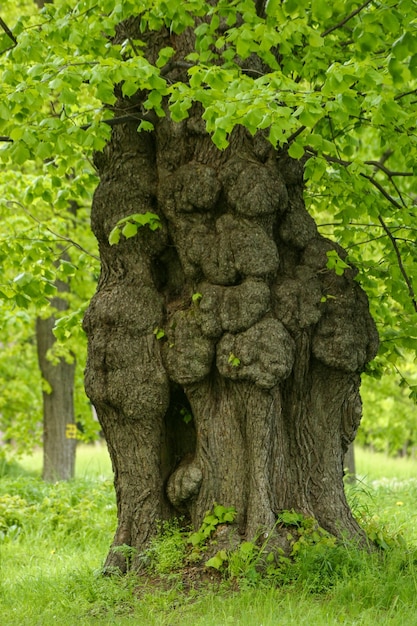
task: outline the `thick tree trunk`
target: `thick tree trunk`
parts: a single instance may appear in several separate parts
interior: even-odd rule
[[[55,316],[45,319],[37,318],[36,329],[38,360],[42,376],[45,382],[45,388],[43,394],[43,480],[50,482],[61,480],[69,480],[74,477],[76,446],[76,425],[74,419],[74,407],[73,398],[75,367],[75,362],[69,363],[62,359],[56,364],[52,363],[48,358],[48,352],[53,346],[56,340],[52,331],[55,323]],[[68,304],[62,299],[57,297],[51,301],[51,305],[59,310],[65,310]]]
[[[239,532],[250,539],[261,530],[272,527],[279,511],[290,508],[314,517],[330,532],[361,538],[361,532],[346,503],[343,484],[343,456],[355,435],[361,416],[360,371],[375,354],[378,340],[364,293],[354,279],[355,269],[348,269],[342,277],[327,268],[327,251],[342,249],[320,236],[303,203],[303,165],[274,150],[261,134],[253,138],[241,128],[235,129],[228,150],[219,152],[206,134],[197,105],[188,120],[176,125],[167,117],[156,123],[155,133],[137,133],[135,122],[114,127],[111,143],[97,159],[101,180],[93,202],[92,226],[100,247],[102,270],[98,288],[84,320],[90,343],[85,386],[98,414],[113,463],[119,523],[113,545],[129,544],[141,550],[155,531],[157,519],[185,513],[197,528],[214,502],[237,508]],[[134,238],[109,246],[108,235],[118,220],[135,212],[157,212],[163,224],[158,232],[143,227]],[[123,556],[111,550],[105,566],[125,568]],[[194,417],[187,425],[183,420],[184,413]],[[164,330],[158,341],[154,329]]]

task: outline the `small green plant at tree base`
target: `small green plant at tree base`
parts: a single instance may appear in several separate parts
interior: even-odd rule
[[[195,547],[202,546],[212,535],[220,524],[232,524],[236,516],[236,510],[232,507],[226,507],[222,505],[216,504],[212,511],[208,511],[205,516],[199,530],[191,534],[188,541]]]
[[[132,564],[133,559],[136,557],[138,553],[137,549],[133,547],[126,544],[121,544],[123,545],[116,546],[112,548],[113,553],[117,553],[121,554],[124,558],[126,563],[126,571],[130,571]]]
[[[263,585],[281,586],[301,581],[309,590],[319,593],[329,590],[335,583],[349,571],[353,573],[361,568],[362,552],[354,546],[349,547],[349,542],[342,542],[319,526],[316,520],[291,510],[281,512],[272,531],[266,534],[266,538],[260,546],[258,540],[242,542],[237,548],[231,550],[221,549],[205,563],[206,567],[211,567],[219,571],[227,578],[237,581],[242,588]],[[287,552],[273,542],[272,538],[284,534],[289,547]]]
[[[147,550],[140,558],[147,569],[154,572],[159,575],[163,575],[170,574],[182,568],[184,564],[187,546],[184,538],[185,534],[185,530],[180,525],[181,520],[176,519],[168,521],[164,521],[159,524],[158,534],[152,540]]]

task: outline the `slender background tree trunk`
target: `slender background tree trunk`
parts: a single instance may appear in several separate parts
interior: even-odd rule
[[[70,364],[61,358],[58,364],[52,363],[48,358],[48,351],[54,346],[55,338],[52,331],[55,324],[55,316],[44,319],[37,317],[36,326],[36,333],[38,360],[42,376],[48,389],[43,391],[43,479],[50,482],[58,480],[68,480],[74,478],[77,435],[77,427],[75,423],[74,408],[75,360]],[[57,297],[51,301],[51,305],[59,311],[63,311],[68,307],[64,299]],[[34,0],[40,9],[54,0]],[[69,287],[65,284],[57,282],[58,291],[67,291]],[[68,212],[75,214],[77,206],[71,201]]]
[[[61,480],[68,480],[74,477],[77,429],[74,418],[74,406],[73,397],[75,370],[75,362],[69,363],[61,358],[56,365],[48,359],[48,352],[53,346],[56,340],[52,331],[55,323],[55,316],[44,319],[38,318],[36,324],[36,331],[38,360],[45,387],[43,391],[43,479],[50,482]],[[61,311],[67,309],[67,303],[62,298],[56,297],[51,302],[51,306]],[[67,285],[60,284],[60,290],[66,289]]]

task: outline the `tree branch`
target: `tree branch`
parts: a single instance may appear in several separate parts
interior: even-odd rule
[[[406,283],[408,290],[409,295],[413,305],[415,311],[417,312],[417,302],[415,294],[411,280],[408,275],[404,267],[399,249],[397,243],[396,239],[391,232],[385,223],[382,217],[379,215],[378,219],[381,225],[391,242],[393,246],[396,255],[399,268],[402,275]]]
[[[362,177],[370,181],[372,185],[376,187],[380,192],[394,207],[398,209],[402,209],[403,207],[396,199],[391,196],[377,180],[373,177],[363,173],[359,173]],[[352,164],[352,162],[341,159],[328,155],[322,154],[323,158],[330,163],[335,163],[347,167]],[[311,154],[313,156],[317,156],[317,151],[310,147],[306,147],[305,149],[307,153]],[[367,165],[375,165],[375,162],[371,161],[365,161],[364,163]]]
[[[95,255],[73,240],[65,236],[55,232],[35,216],[23,205],[19,201],[11,200],[7,203],[18,205],[31,219],[44,228],[54,236],[58,239],[66,242],[98,261],[101,259],[96,255]]]
[[[14,36],[12,32],[2,18],[0,16],[0,25],[9,38],[12,40],[15,46],[17,45],[17,40],[15,36]]]
[[[408,91],[400,94],[397,94],[394,98],[394,100],[398,100],[409,95],[412,95],[417,93],[417,89],[413,89],[415,90]]]
[[[370,161],[365,161],[365,164],[370,165],[372,165],[384,172],[389,178],[396,177],[411,177],[415,175],[411,172],[408,172],[392,171],[387,168],[379,161],[378,161],[368,160]]]
[[[394,207],[398,209],[403,209],[402,205],[389,194],[376,179],[371,176],[361,173],[360,175],[370,181],[372,185],[374,185],[380,192]]]
[[[138,123],[142,121],[148,121],[152,123],[156,122],[158,118],[154,112],[150,111],[143,115],[126,115],[103,120],[101,122],[108,125],[112,127],[117,125],[126,123],[134,121]],[[7,136],[0,136],[0,142],[13,142],[13,139]],[[78,127],[82,130],[88,130],[91,126],[91,124],[85,124],[85,125]]]
[[[301,126],[288,137],[286,144],[289,145],[306,129],[306,126]]]
[[[329,28],[321,34],[321,38],[326,36],[335,30],[336,30],[342,27],[351,19],[358,14],[372,2],[374,0],[367,0],[363,4],[353,11],[347,16],[337,24]]]

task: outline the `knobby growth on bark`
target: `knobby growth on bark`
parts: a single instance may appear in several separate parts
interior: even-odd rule
[[[327,267],[327,252],[335,250],[343,257],[343,251],[319,234],[303,203],[303,165],[276,151],[259,132],[255,137],[239,126],[233,132],[229,148],[220,152],[205,131],[200,105],[194,105],[187,120],[174,124],[168,115],[156,122],[154,133],[138,133],[136,121],[114,126],[110,143],[96,159],[101,177],[92,208],[92,227],[99,242],[102,268],[98,288],[84,319],[90,344],[85,386],[98,414],[113,463],[118,509],[118,526],[113,546],[125,544],[142,549],[155,532],[157,520],[184,514],[197,528],[214,502],[236,507],[238,531],[250,539],[260,530],[272,527],[279,511],[290,508],[315,517],[324,528],[337,535],[360,536],[360,530],[347,505],[343,487],[343,456],[354,437],[361,417],[360,373],[376,351],[378,341],[365,294],[355,280],[355,269],[347,269],[341,277]],[[162,228],[154,232],[144,227],[132,238],[111,247],[107,238],[118,220],[130,214],[149,211],[160,216]],[[170,39],[180,57],[190,48],[189,33]],[[124,557],[111,549],[105,566],[125,569]],[[129,101],[119,100],[119,107],[140,107],[142,93]],[[185,70],[172,66],[172,80],[185,80]],[[161,41],[149,42],[149,58],[154,58]]]

